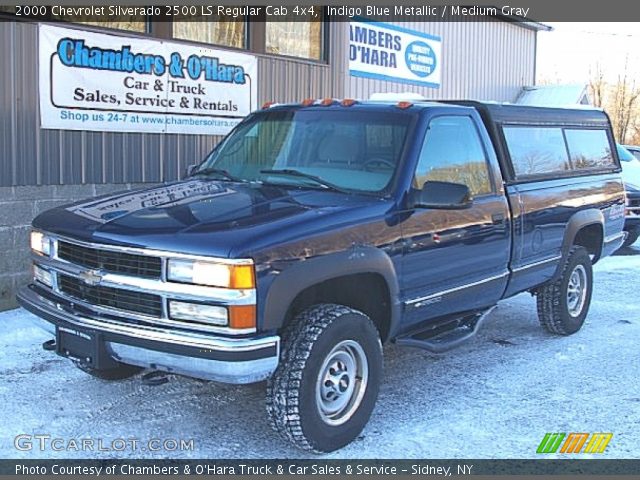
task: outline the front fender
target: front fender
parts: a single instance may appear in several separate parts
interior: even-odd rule
[[[401,303],[399,299],[399,286],[395,268],[391,258],[382,250],[372,247],[355,247],[345,252],[334,253],[298,261],[280,272],[270,286],[267,293],[263,314],[263,327],[265,331],[279,329],[283,325],[288,309],[296,297],[304,290],[317,284],[336,278],[355,274],[372,273],[381,275],[386,282],[390,295],[390,301],[391,315],[389,328],[390,336],[396,331],[401,315]]]

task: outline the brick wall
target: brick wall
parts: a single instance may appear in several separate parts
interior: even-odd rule
[[[18,307],[14,296],[18,288],[30,281],[30,261],[29,238],[30,225],[34,217],[40,213],[56,206],[117,191],[134,189],[146,185],[134,184],[87,184],[81,185],[33,186],[0,187],[0,311]]]

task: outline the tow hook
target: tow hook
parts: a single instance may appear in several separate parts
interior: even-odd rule
[[[169,380],[166,372],[158,371],[153,371],[144,374],[141,378],[143,384],[149,386],[158,386],[167,383]]]
[[[42,344],[42,348],[46,351],[54,351],[56,348],[56,340],[54,339],[52,339],[47,341]]]

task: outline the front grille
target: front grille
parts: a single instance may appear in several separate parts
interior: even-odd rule
[[[161,317],[162,313],[162,300],[160,296],[151,294],[102,286],[92,286],[85,284],[82,280],[65,275],[59,274],[58,279],[58,285],[60,290],[65,294],[76,299],[81,300],[89,304],[143,314],[155,317]]]
[[[161,258],[155,257],[104,250],[76,245],[68,242],[60,241],[58,244],[58,257],[71,263],[86,267],[93,269],[99,269],[106,272],[129,275],[138,277],[158,279],[161,277]]]

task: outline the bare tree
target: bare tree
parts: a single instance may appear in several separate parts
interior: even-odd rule
[[[631,142],[632,138],[638,137],[637,132],[640,125],[640,89],[629,70],[627,58],[623,72],[619,74],[616,82],[611,84],[606,81],[604,73],[600,65],[596,64],[595,68],[591,73],[589,83],[590,93],[594,106],[605,109],[610,116],[615,136],[619,142],[624,143]]]
[[[640,89],[637,88],[635,79],[631,80],[629,77],[628,66],[628,58],[627,58],[622,76],[619,76],[614,98],[614,117],[615,115],[614,125],[615,133],[620,142],[625,143],[630,124],[638,112],[636,106],[637,102],[640,97]]]
[[[595,70],[590,73],[589,88],[590,92],[590,96],[592,99],[594,106],[601,108],[603,107],[605,93],[607,85],[604,77],[604,73],[599,62],[595,64]]]

